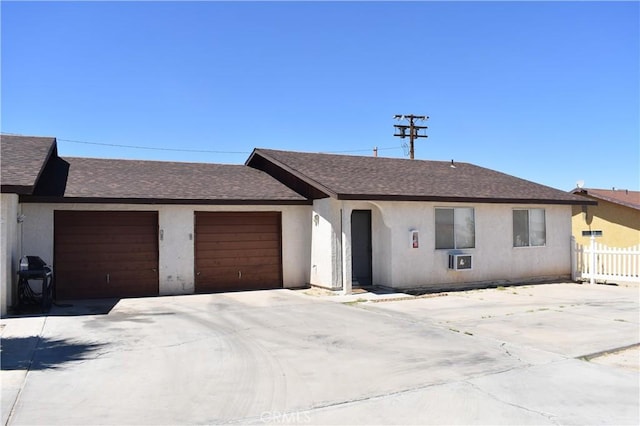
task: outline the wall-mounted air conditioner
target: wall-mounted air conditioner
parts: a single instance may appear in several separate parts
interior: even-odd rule
[[[472,269],[472,254],[449,254],[449,269],[460,271],[468,270]]]

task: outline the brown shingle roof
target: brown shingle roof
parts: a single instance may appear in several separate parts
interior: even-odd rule
[[[49,137],[40,137],[9,135],[0,135],[0,177],[2,192],[11,192],[21,194],[31,194],[45,166],[47,161],[56,150],[56,142],[55,138]]]
[[[122,160],[82,158],[63,158],[70,166],[64,194],[65,198],[99,199],[103,201],[110,199],[142,202],[147,199],[156,202],[172,201],[177,202],[193,201],[206,202],[241,202],[274,204],[283,203],[307,203],[306,199],[263,172],[241,165],[231,165],[200,163],[189,163],[154,161]]]
[[[278,166],[281,172],[290,174],[328,195],[341,199],[406,200],[541,203],[566,204],[594,204],[589,199],[468,163],[455,163],[455,168],[451,167],[451,162],[417,160],[294,152],[263,149],[256,149],[246,163],[263,168],[264,160]]]
[[[602,200],[632,208],[640,211],[640,191],[618,190],[611,190],[587,188],[578,188],[572,191],[575,194],[581,194],[595,199]]]

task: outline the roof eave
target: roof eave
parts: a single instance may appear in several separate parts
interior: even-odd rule
[[[0,185],[0,193],[11,193],[21,195],[28,195],[33,193],[34,186],[24,185]]]
[[[169,205],[274,205],[311,205],[313,200],[301,199],[198,199],[144,198],[121,198],[99,197],[60,197],[24,195],[20,197],[20,202],[25,203],[73,203],[88,204],[92,203],[97,204],[137,204],[158,205],[162,204]]]
[[[493,204],[541,204],[564,205],[597,205],[597,202],[585,199],[584,201],[580,200],[537,199],[519,198],[492,198],[470,197],[438,196],[404,195],[372,194],[346,194],[340,193],[336,198],[340,200],[352,200],[393,201],[411,201],[434,202],[447,202],[470,203]]]

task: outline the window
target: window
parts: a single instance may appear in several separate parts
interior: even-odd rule
[[[475,233],[474,208],[436,208],[435,212],[436,222],[436,227],[435,231],[436,237],[436,249],[454,249],[475,248]]]
[[[517,209],[513,211],[513,243],[514,247],[543,246],[546,244],[546,236],[545,213],[545,209]]]

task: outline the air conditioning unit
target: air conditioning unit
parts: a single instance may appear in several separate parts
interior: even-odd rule
[[[472,270],[472,255],[468,254],[449,254],[449,269],[456,270]]]

